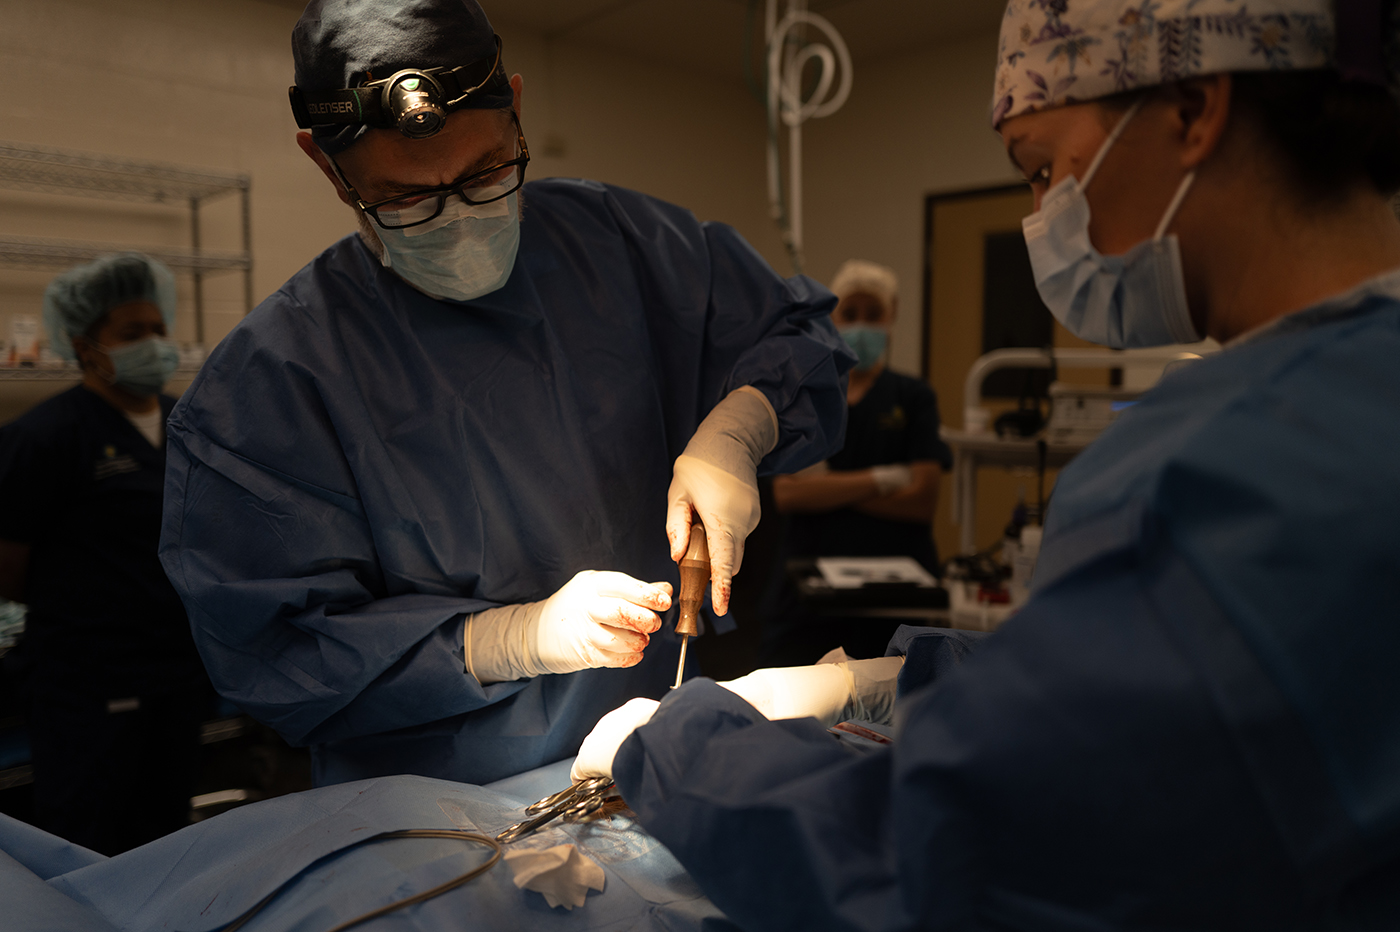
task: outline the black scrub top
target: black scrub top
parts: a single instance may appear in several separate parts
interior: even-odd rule
[[[165,464],[165,449],[154,447],[125,415],[89,389],[79,386],[49,399],[0,429],[0,539],[31,545],[26,591],[29,612],[24,643],[37,677],[45,683],[112,698],[163,693],[198,685],[204,676],[181,603],[158,561]],[[161,414],[167,419],[176,399],[160,395]]]
[[[858,403],[849,408],[845,447],[827,461],[832,471],[854,471],[882,465],[935,461],[946,471],[952,467],[952,452],[939,436],[940,421],[935,392],[922,380],[885,369]],[[801,557],[828,556],[876,556],[911,555],[930,570],[937,573],[937,552],[931,537],[931,524],[894,521],[867,515],[849,507],[826,513],[794,515],[789,526],[790,555]]]

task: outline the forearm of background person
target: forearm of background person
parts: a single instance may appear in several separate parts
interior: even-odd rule
[[[30,555],[30,545],[6,540],[0,540],[0,596],[15,602],[24,602],[25,586]]]
[[[878,494],[876,483],[869,469],[848,471],[832,471],[776,476],[773,485],[774,500],[778,511],[784,513],[823,513],[858,504],[874,498]]]
[[[930,524],[932,521],[937,501],[942,472],[937,462],[931,461],[922,461],[908,464],[913,474],[913,482],[906,488],[888,495],[869,499],[856,505],[856,511],[875,517],[902,522]]]

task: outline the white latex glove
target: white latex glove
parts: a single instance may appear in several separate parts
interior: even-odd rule
[[[629,667],[639,662],[651,634],[662,626],[657,612],[669,609],[671,602],[671,583],[645,583],[618,572],[582,571],[546,601],[493,608],[467,617],[464,637],[467,671],[484,684],[599,667]]]
[[[871,474],[876,486],[877,494],[883,497],[903,490],[913,483],[913,474],[911,469],[908,465],[900,464],[891,464],[887,465],[871,467]]]
[[[604,716],[585,739],[571,769],[571,778],[574,782],[591,777],[602,776],[612,778],[613,761],[621,743],[637,729],[649,721],[657,709],[659,702],[643,698],[636,698]]]
[[[680,561],[688,546],[692,510],[707,530],[712,575],[711,602],[716,613],[722,615],[728,611],[732,577],[740,569],[745,539],[758,523],[760,511],[756,472],[758,463],[775,448],[778,438],[778,419],[769,402],[758,390],[746,385],[730,393],[706,417],[675,464],[669,494],[666,528],[673,560]]]
[[[718,683],[743,698],[770,720],[812,717],[829,726],[845,720],[859,720],[887,724],[892,720],[897,675],[903,663],[903,656],[822,664],[812,666],[762,669],[735,680]]]

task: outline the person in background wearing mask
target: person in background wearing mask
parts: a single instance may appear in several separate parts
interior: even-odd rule
[[[897,279],[891,268],[853,259],[841,266],[830,286],[839,301],[831,316],[840,333],[859,359],[847,387],[848,420],[845,447],[833,457],[802,472],[774,478],[773,492],[779,511],[794,515],[789,534],[792,554],[800,556],[837,555],[910,555],[936,574],[939,566],[931,531],[941,474],[952,467],[951,451],[939,436],[940,420],[935,392],[920,379],[894,372],[887,366],[889,338],[898,306]]]
[[[1400,226],[1391,204],[1400,184],[1400,59],[1395,4],[1314,0],[1013,0],[1002,24],[992,122],[1036,196],[1025,230],[1040,296],[1069,330],[1109,346],[1150,346],[1214,336],[1224,350],[1168,374],[1060,475],[1028,604],[981,643],[954,632],[904,630],[883,660],[759,672],[727,689],[696,679],[657,704],[638,699],[604,719],[582,748],[575,774],[611,773],[642,825],[680,859],[718,906],[745,929],[1391,929],[1400,927],[1400,498]],[[836,745],[820,724],[853,714],[885,715],[896,692],[900,708],[893,746],[856,757]],[[784,871],[763,885],[732,882],[782,861]]]
[[[897,278],[892,268],[860,260],[850,260],[841,267],[829,286],[839,299],[831,320],[858,358],[847,387],[848,420],[845,447],[836,455],[799,473],[774,477],[772,492],[777,511],[787,516],[784,551],[785,557],[854,556],[911,556],[937,576],[940,564],[931,531],[942,471],[952,468],[952,453],[939,436],[940,419],[935,392],[922,380],[893,371],[887,366],[889,338],[898,308]],[[842,646],[856,656],[882,653],[892,629],[867,619],[813,618],[798,602],[791,584],[784,584],[778,608],[765,620],[763,662],[778,665],[812,662],[832,648]]]
[[[634,695],[660,696],[675,679],[680,637],[662,627],[695,514],[708,533],[714,614],[724,616],[746,537],[758,521],[757,473],[797,470],[838,450],[844,426],[844,374],[853,361],[828,319],[835,299],[809,278],[782,279],[730,228],[637,193],[590,181],[551,179],[522,186],[529,158],[522,114],[523,79],[505,77],[499,40],[476,0],[312,0],[292,33],[298,143],[359,220],[360,231],[329,247],[235,328],[213,353],[173,414],[162,559],[190,614],[192,628],[217,690],[297,745],[311,745],[317,785],[403,772],[483,784],[572,755],[600,715]]]
[[[170,271],[146,256],[121,253],[64,272],[49,285],[44,296],[44,319],[52,351],[80,363],[83,383],[40,404],[0,430],[0,593],[28,606],[25,638],[18,649],[25,661],[26,715],[35,774],[34,809],[38,826],[103,854],[115,854],[185,826],[198,769],[199,729],[213,698],[180,603],[157,558],[165,467],[165,421],[176,400],[159,392],[176,368],[179,352],[166,336],[174,320],[175,286]]]

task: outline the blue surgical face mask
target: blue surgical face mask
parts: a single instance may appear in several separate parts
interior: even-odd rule
[[[518,251],[520,234],[518,192],[505,197],[482,205],[469,205],[456,196],[448,199],[440,216],[426,223],[404,229],[374,229],[384,247],[381,262],[411,284],[433,297],[467,302],[504,287],[513,269]]]
[[[1105,157],[1137,111],[1140,101],[1124,115],[1098,152],[1081,181],[1069,175],[1046,192],[1039,211],[1023,219],[1023,230],[1039,295],[1058,320],[1073,333],[1085,340],[1115,348],[1144,347],[1196,342],[1202,338],[1191,319],[1185,293],[1178,238],[1165,235],[1193,181],[1194,172],[1184,178],[1152,238],[1120,256],[1103,256],[1092,244],[1089,234],[1090,209],[1084,192]]]
[[[158,336],[151,337],[112,347],[101,347],[113,364],[112,383],[134,395],[147,397],[158,393],[176,370],[179,360],[179,351],[173,342]]]
[[[860,325],[853,325],[839,328],[841,335],[858,357],[856,371],[861,372],[869,371],[878,363],[885,353],[888,343],[888,332],[883,328]]]

